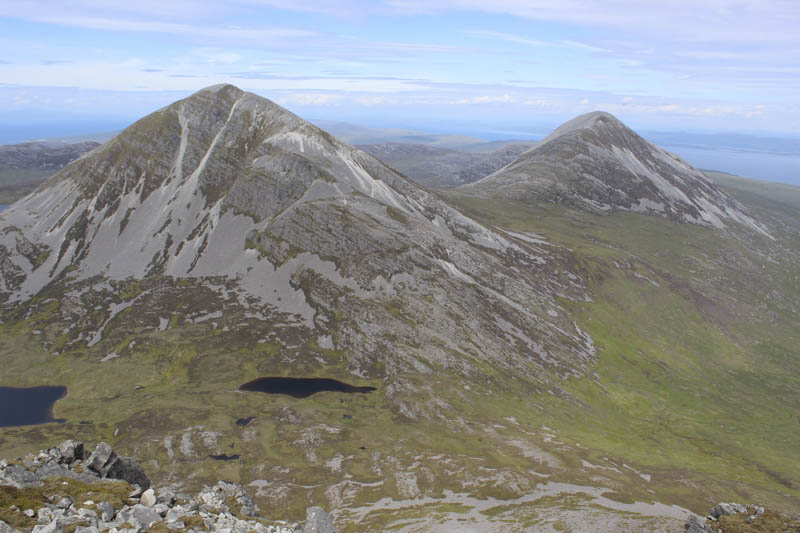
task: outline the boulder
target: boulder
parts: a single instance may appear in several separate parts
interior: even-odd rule
[[[161,516],[154,510],[139,504],[126,508],[118,512],[117,521],[121,523],[128,523],[146,530],[154,523],[161,521]]]
[[[685,527],[684,533],[716,533],[704,519],[699,517],[695,515],[691,515],[686,522],[684,527]]]
[[[143,492],[140,498],[140,503],[147,507],[153,507],[156,503],[156,498],[155,493],[153,489],[148,489]]]
[[[0,533],[20,533],[15,529],[10,526],[6,523],[4,521],[0,520]]]
[[[123,480],[133,485],[138,485],[144,490],[149,489],[151,482],[140,465],[131,458],[127,457],[118,457],[109,467],[106,473],[106,477],[113,479],[118,479]]]
[[[57,519],[47,524],[43,525],[37,525],[32,529],[32,533],[62,533],[64,529],[61,521]]]
[[[61,463],[70,464],[77,460],[85,460],[85,448],[83,442],[70,439],[59,444],[58,449],[61,454]]]
[[[307,515],[305,523],[302,529],[303,533],[337,533],[337,529],[334,525],[330,516],[326,511],[318,507],[311,507],[307,509]]]
[[[106,501],[107,502],[102,502],[96,507],[101,519],[105,522],[109,522],[113,520],[116,514],[114,508],[112,504]]]
[[[713,518],[717,519],[722,516],[732,515],[737,514],[743,513],[747,513],[748,511],[747,507],[743,505],[735,503],[720,503],[712,508],[710,513]]]
[[[100,477],[123,480],[131,484],[137,485],[144,489],[150,488],[150,481],[144,471],[133,459],[126,457],[119,457],[107,443],[101,442],[96,447],[87,462],[87,467],[92,471],[97,473]]]
[[[107,465],[110,465],[117,456],[111,447],[111,446],[104,442],[99,442],[90,456],[88,460],[87,468],[104,478],[107,471]]]

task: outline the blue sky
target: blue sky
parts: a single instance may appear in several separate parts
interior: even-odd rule
[[[3,0],[0,4],[0,120],[9,123],[79,118],[99,123],[131,120],[207,85],[228,82],[272,99],[305,117],[444,131],[495,130],[533,132],[591,110],[608,110],[636,129],[663,130],[763,132],[800,136],[800,3],[796,0],[652,0],[371,0],[235,0],[39,1]]]

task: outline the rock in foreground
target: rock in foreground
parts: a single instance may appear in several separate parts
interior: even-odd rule
[[[283,522],[258,518],[258,510],[251,497],[240,485],[225,480],[205,488],[196,496],[175,493],[170,487],[154,488],[141,467],[133,459],[119,457],[107,443],[99,443],[91,454],[87,454],[82,442],[70,440],[50,449],[20,460],[17,465],[0,460],[0,533],[23,531],[37,533],[72,531],[79,533],[162,531],[209,531],[275,533],[335,533],[336,529],[329,515],[319,507],[309,508],[306,526]]]
[[[768,511],[762,506],[750,504],[746,505],[735,503],[720,503],[711,509],[709,515],[704,519],[696,515],[690,516],[685,525],[684,533],[704,533],[761,531],[790,532],[800,531],[800,515],[791,517]]]

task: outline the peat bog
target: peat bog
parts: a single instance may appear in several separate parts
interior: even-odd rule
[[[66,396],[68,388],[61,386],[41,386],[25,388],[6,387],[0,386],[0,427],[8,427],[41,424],[49,422],[58,421],[53,419],[53,407],[56,401]]]
[[[239,386],[240,391],[248,391],[263,392],[269,394],[282,394],[297,398],[306,398],[319,392],[327,391],[349,393],[367,393],[376,390],[376,388],[367,386],[357,387],[331,378],[304,378],[282,377],[262,377]]]

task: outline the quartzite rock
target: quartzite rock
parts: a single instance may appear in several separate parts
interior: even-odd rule
[[[714,518],[718,518],[722,516],[732,515],[737,514],[744,513],[748,512],[747,506],[735,503],[720,503],[711,509],[710,513]]]
[[[303,529],[303,533],[338,533],[329,514],[319,507],[311,507],[307,509],[307,517]]]
[[[685,533],[715,533],[715,531],[708,525],[704,519],[699,517],[695,515],[691,515],[688,519],[685,525]]]

